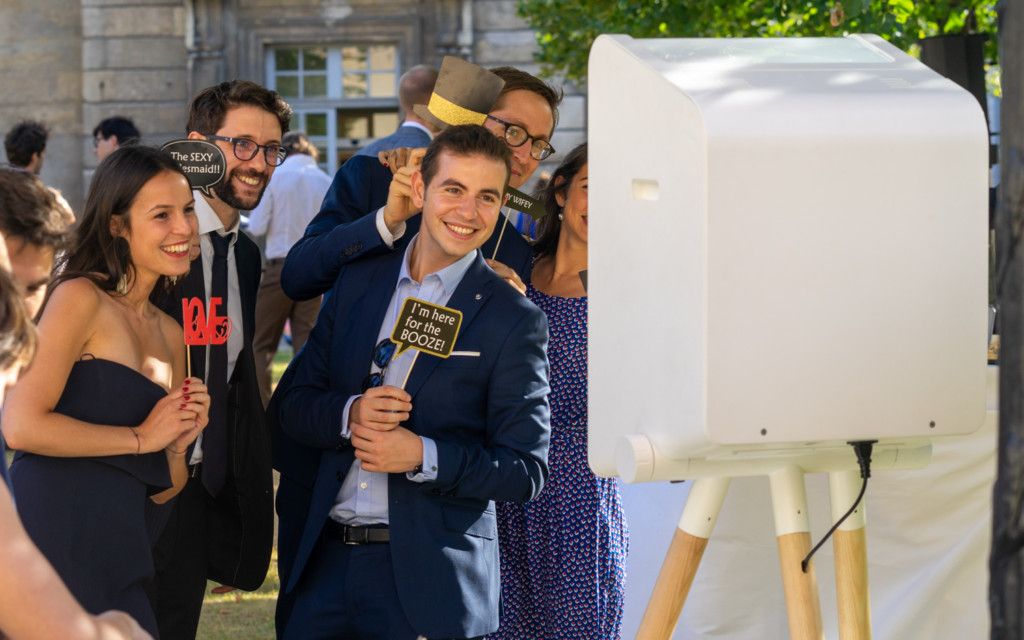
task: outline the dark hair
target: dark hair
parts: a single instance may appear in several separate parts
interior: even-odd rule
[[[420,170],[425,185],[430,183],[437,171],[441,152],[448,151],[456,155],[480,155],[500,162],[505,166],[506,174],[505,184],[507,184],[511,169],[511,151],[501,138],[497,137],[482,125],[460,125],[447,128],[436,136],[422,159]]]
[[[19,293],[20,289],[13,281],[12,277],[4,268],[0,267],[0,370],[6,370],[16,366],[23,366],[31,360],[36,348],[36,331]],[[0,243],[4,242],[0,237]]]
[[[514,90],[525,90],[537,94],[547,102],[552,112],[553,120],[552,130],[549,134],[553,133],[554,129],[557,124],[559,115],[558,108],[564,96],[564,92],[560,89],[556,89],[542,80],[528,73],[508,66],[489,69],[493,73],[504,80],[505,84],[495,103],[499,103],[504,95]]]
[[[63,249],[68,239],[68,231],[61,208],[52,192],[34,175],[21,170],[0,167],[0,233],[9,238],[18,238],[28,245],[52,248],[55,253]]]
[[[141,135],[138,129],[130,118],[120,116],[113,116],[103,120],[94,128],[93,133],[94,139],[98,134],[104,139],[108,139],[112,136],[116,136],[119,145],[128,145],[137,143]]]
[[[203,90],[194,97],[190,105],[186,133],[194,131],[207,135],[215,134],[223,126],[228,110],[241,106],[253,106],[264,110],[274,115],[278,120],[283,134],[287,132],[292,113],[292,109],[278,93],[253,82],[244,80],[234,80],[209,87]]]
[[[111,220],[117,220],[125,230],[130,229],[130,208],[139,192],[148,181],[163,172],[172,172],[187,178],[177,163],[169,153],[149,147],[133,145],[117,149],[99,164],[92,178],[84,211],[72,248],[63,259],[47,296],[63,281],[79,277],[88,278],[104,291],[116,291],[118,283],[124,275],[131,281],[133,268],[128,240],[111,232]]]
[[[45,149],[49,133],[48,128],[40,122],[25,120],[14,126],[5,136],[4,144],[9,163],[14,166],[25,167],[31,162],[33,153],[42,153]]]
[[[539,222],[538,238],[534,246],[534,252],[537,257],[553,256],[556,251],[562,222],[558,216],[564,208],[558,204],[556,195],[566,193],[573,179],[588,162],[587,143],[582,143],[569,152],[538,195],[544,204],[547,213]]]

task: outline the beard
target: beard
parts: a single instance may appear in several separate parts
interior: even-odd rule
[[[224,179],[212,188],[217,197],[230,206],[235,209],[249,211],[255,208],[261,200],[269,180],[269,176],[264,173],[256,171],[242,171],[237,169],[226,175]],[[259,192],[254,199],[248,200],[236,192],[235,185],[231,178],[236,175],[241,175],[259,178],[263,180],[263,187]]]

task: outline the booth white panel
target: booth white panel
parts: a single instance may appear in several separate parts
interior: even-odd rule
[[[983,423],[987,306],[987,135],[982,111],[970,94],[876,37],[727,40],[637,40],[624,36],[601,36],[594,44],[589,65],[590,217],[590,463],[598,474],[616,473],[615,453],[622,436],[644,434],[658,456],[678,459],[720,456],[751,448],[807,445],[868,438],[891,439],[970,433]]]

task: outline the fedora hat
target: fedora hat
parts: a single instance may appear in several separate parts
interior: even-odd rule
[[[505,84],[503,80],[491,72],[479,66],[454,56],[444,56],[434,88],[428,105],[417,104],[413,106],[414,112],[441,130],[449,126],[468,124],[484,124],[487,115]]]

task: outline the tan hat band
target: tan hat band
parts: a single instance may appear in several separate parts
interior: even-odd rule
[[[467,124],[472,124],[483,125],[486,120],[487,114],[479,113],[463,107],[454,103],[435,93],[432,93],[427,109],[437,118],[451,126]]]

